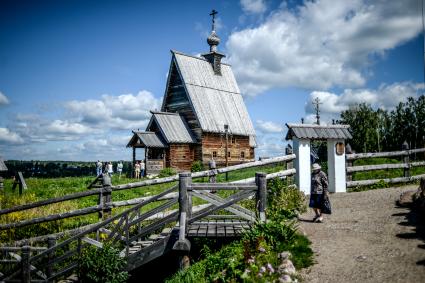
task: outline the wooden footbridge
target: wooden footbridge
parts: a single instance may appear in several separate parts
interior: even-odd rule
[[[59,202],[95,195],[99,196],[98,205],[67,212],[0,225],[0,231],[61,219],[94,213],[98,213],[100,222],[69,231],[15,242],[14,246],[0,246],[0,282],[55,282],[77,272],[79,263],[78,259],[86,247],[93,246],[100,248],[106,243],[113,244],[121,249],[120,256],[126,258],[128,271],[133,270],[171,251],[179,255],[187,254],[190,250],[190,240],[196,237],[227,238],[240,236],[242,231],[248,228],[256,221],[266,221],[267,185],[268,178],[292,176],[295,172],[290,162],[295,158],[294,154],[276,158],[195,173],[183,173],[170,177],[145,181],[123,185],[113,186],[109,177],[98,178],[91,186],[90,190],[70,195],[0,210],[0,216],[18,211],[22,211]],[[263,173],[256,173],[255,177],[231,183],[200,183],[192,182],[192,178],[209,177],[211,181],[218,174],[240,169],[282,162],[286,164],[286,168],[279,172],[267,175]],[[116,191],[141,187],[160,183],[171,183],[171,187],[154,196],[121,201],[112,202],[112,193]],[[125,206],[129,208],[112,216],[112,209]],[[102,181],[102,186],[96,183]]]

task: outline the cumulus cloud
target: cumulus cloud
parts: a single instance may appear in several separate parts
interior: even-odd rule
[[[103,95],[100,100],[71,101],[66,103],[65,106],[73,117],[77,117],[79,122],[93,125],[111,127],[119,129],[129,129],[142,128],[146,126],[150,117],[150,110],[154,110],[159,108],[159,100],[154,97],[149,91],[140,91],[137,95],[129,94],[125,94],[117,96],[107,95]]]
[[[22,137],[17,133],[11,131],[7,128],[0,128],[0,144],[20,144],[24,143],[24,141]]]
[[[78,135],[87,134],[91,132],[91,128],[88,127],[79,123],[74,123],[67,121],[57,120],[55,120],[49,124],[46,129],[47,132],[51,134],[63,134]]]
[[[261,14],[265,12],[267,8],[264,0],[240,0],[240,4],[244,12],[250,14]]]
[[[0,105],[5,105],[9,104],[9,101],[7,97],[1,92],[0,93]]]
[[[271,121],[267,121],[257,120],[257,127],[261,132],[266,133],[281,133],[283,129],[284,128],[280,125],[276,123]]]
[[[421,21],[416,0],[396,1],[375,1],[359,0],[347,1],[319,0],[317,1],[305,1],[295,8],[289,9],[285,4],[272,13],[258,26],[233,32],[229,37],[226,46],[229,54],[229,58],[244,94],[255,95],[271,88],[291,86],[312,89],[326,90],[335,86],[350,88],[363,86],[367,80],[367,76],[364,72],[376,56],[380,56],[389,50],[417,36],[421,29]]]
[[[282,135],[270,134],[268,135],[264,135],[260,137],[257,138],[258,146],[256,149],[256,157],[267,157],[280,156],[285,154],[285,145],[282,139]]]
[[[320,111],[322,114],[339,115],[342,111],[347,110],[350,106],[362,103],[366,103],[375,108],[380,108],[390,110],[396,107],[401,102],[405,102],[408,97],[417,97],[425,88],[424,84],[421,84],[409,82],[397,82],[399,83],[387,84],[383,84],[376,89],[346,89],[340,94],[336,94],[331,92],[321,91],[315,91],[311,92],[308,100],[305,105],[305,109],[306,113],[314,113],[313,101],[318,97],[321,103],[320,107]],[[306,122],[311,122],[314,116],[309,114],[306,118]]]

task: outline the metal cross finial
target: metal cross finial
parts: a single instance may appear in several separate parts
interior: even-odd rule
[[[208,15],[212,16],[212,30],[215,31],[215,15],[219,14],[218,13],[217,11],[213,9],[211,13]]]
[[[317,125],[320,125],[320,112],[319,105],[323,103],[320,102],[320,100],[317,96],[312,103],[313,104],[316,111],[316,121]]]

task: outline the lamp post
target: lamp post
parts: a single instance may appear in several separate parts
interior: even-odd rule
[[[228,166],[228,128],[229,128],[228,124],[226,124],[224,125],[225,135],[225,164],[227,168]],[[225,175],[226,177],[226,181],[228,181],[228,175],[227,171]]]

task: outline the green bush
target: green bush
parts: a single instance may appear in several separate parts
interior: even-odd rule
[[[204,167],[202,162],[198,160],[198,161],[193,162],[191,168],[191,172],[199,172],[204,170]]]
[[[284,182],[278,178],[268,181],[268,208],[267,215],[268,219],[272,219],[275,221],[280,221],[286,219],[291,219],[297,216],[298,214],[306,212],[307,208],[304,194],[295,187],[291,187],[287,186]]]
[[[126,267],[126,263],[125,259],[120,257],[117,249],[109,245],[104,245],[103,248],[99,248],[91,246],[84,250],[80,259],[79,260],[80,266],[79,277],[82,282],[104,282],[113,283],[126,282],[129,276],[127,272],[122,270]]]
[[[172,167],[169,167],[162,169],[159,174],[159,176],[160,178],[165,177],[172,176],[176,174],[176,173],[175,169],[171,168]]]

